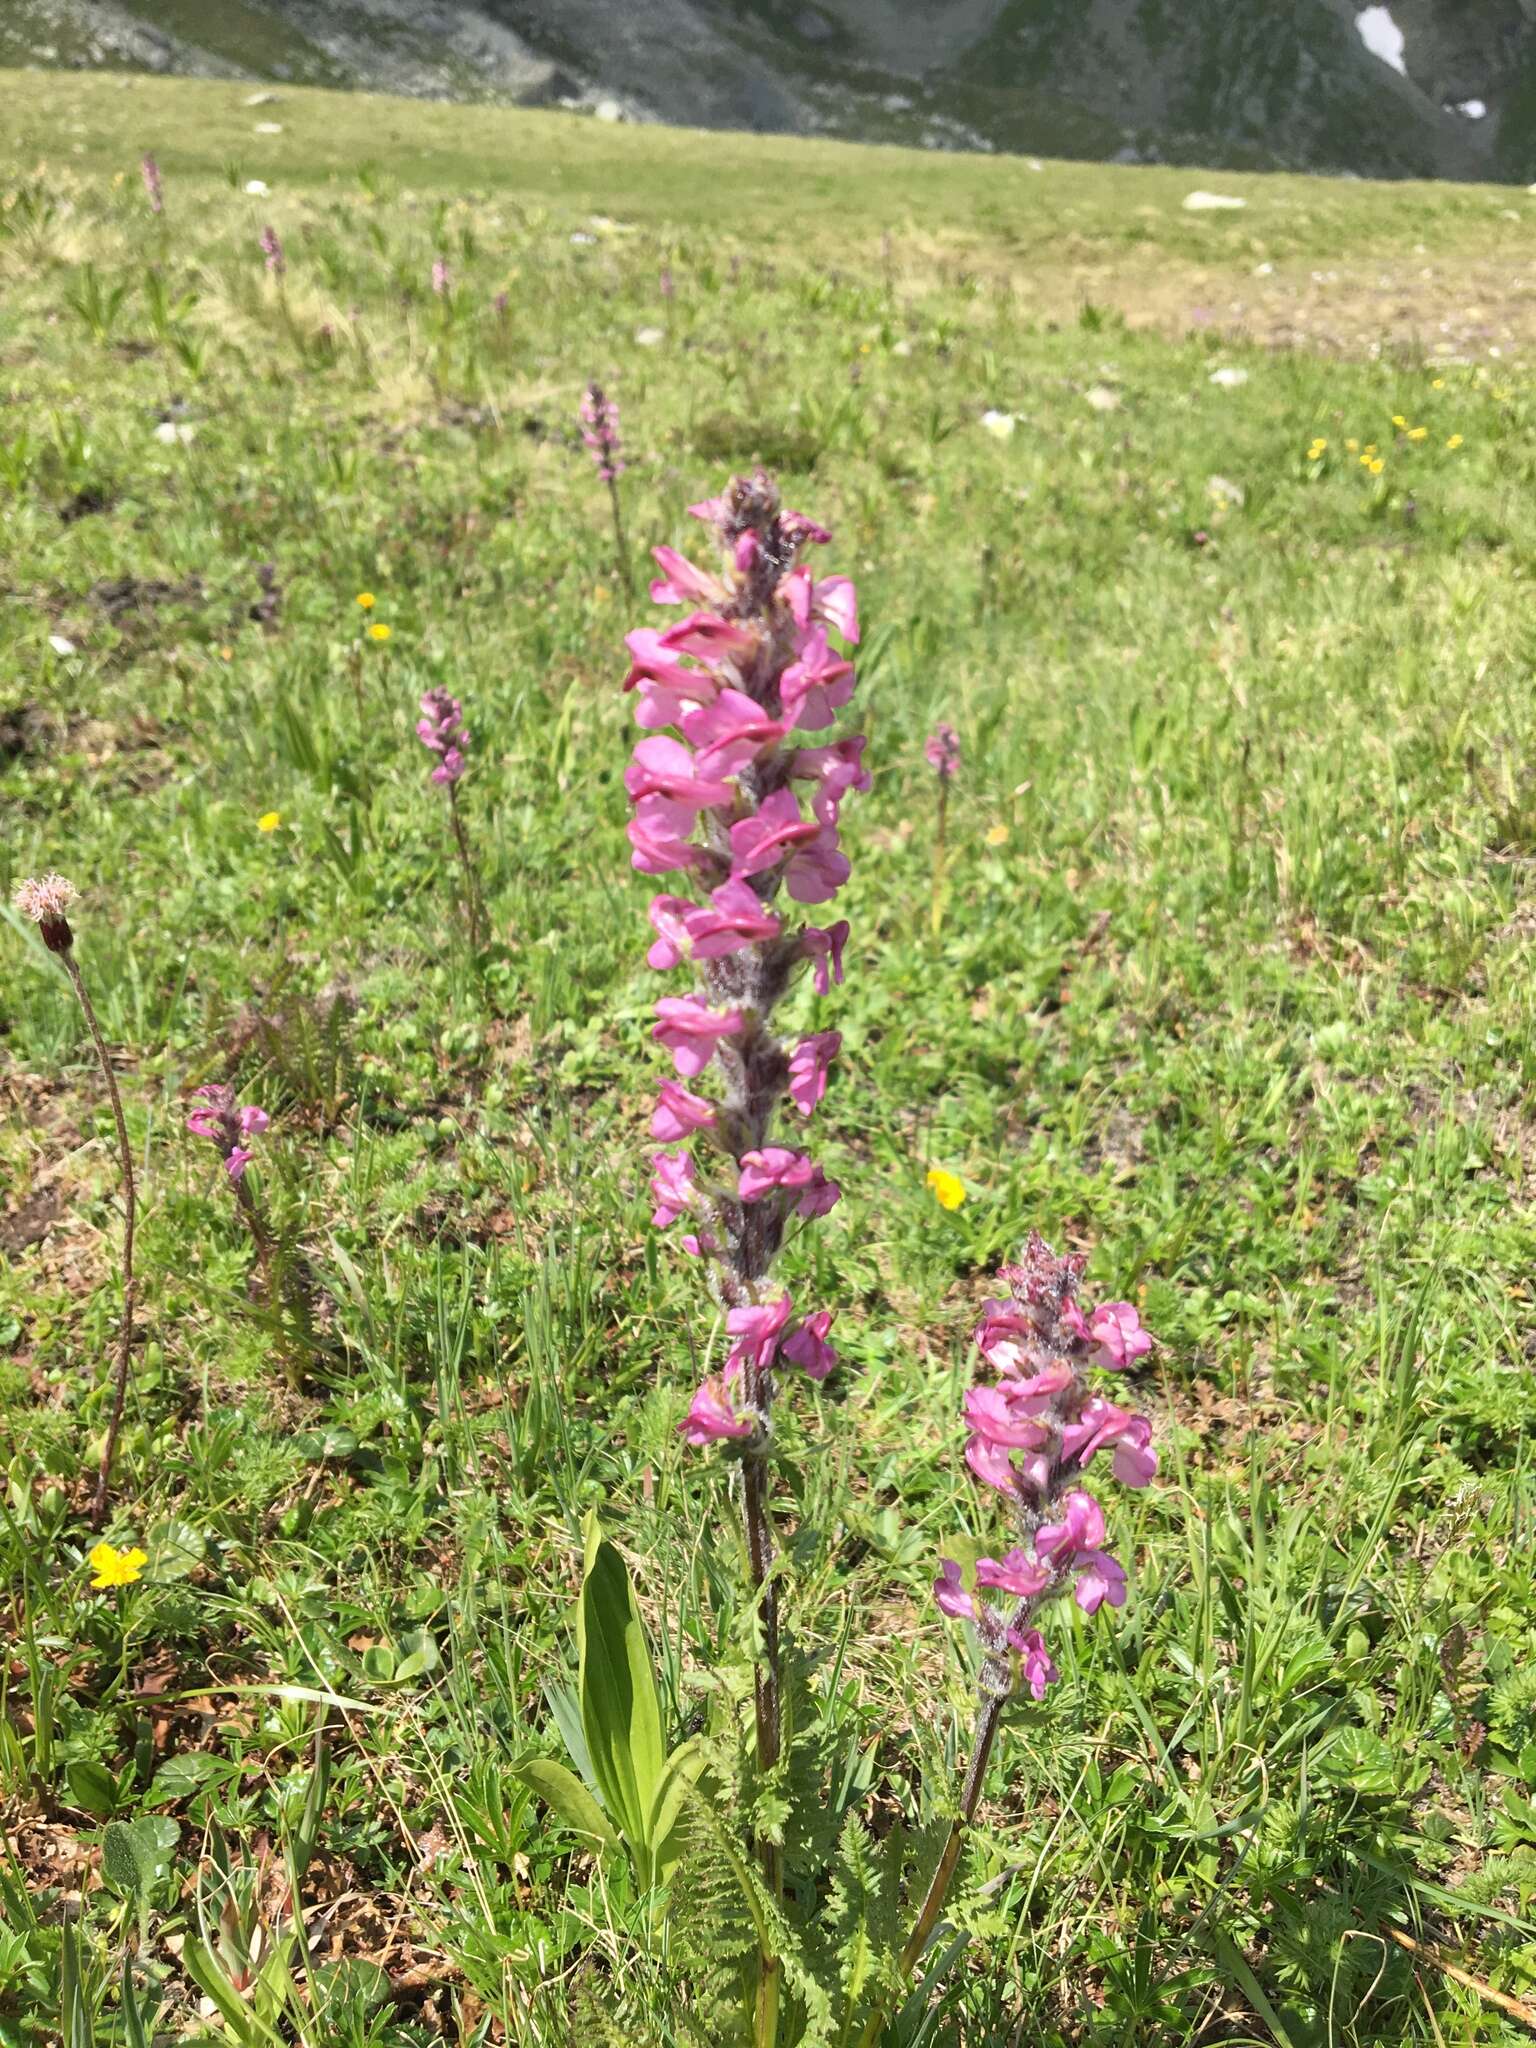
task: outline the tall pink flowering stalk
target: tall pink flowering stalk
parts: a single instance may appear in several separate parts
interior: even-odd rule
[[[608,488],[614,534],[617,566],[628,596],[635,596],[633,577],[623,523],[618,481],[626,467],[622,454],[618,403],[594,380],[585,388],[579,410],[583,440],[590,453],[599,478]]]
[[[975,1567],[975,1594],[966,1589],[958,1563],[943,1558],[934,1596],[943,1612],[970,1622],[982,1652],[976,1729],[957,1819],[902,1958],[903,1974],[911,1971],[936,1925],[967,1827],[974,1820],[1003,1707],[1022,1687],[1038,1701],[1058,1675],[1038,1622],[1051,1604],[1070,1596],[1086,1614],[1125,1604],[1126,1570],[1106,1549],[1103,1508],[1082,1483],[1088,1466],[1102,1453],[1121,1484],[1144,1488],[1158,1470],[1149,1420],[1118,1405],[1088,1375],[1123,1372],[1152,1348],[1135,1307],[1122,1301],[1087,1309],[1076,1298],[1085,1258],[1057,1255],[1032,1231],[1019,1264],[1002,1270],[1010,1296],[987,1302],[975,1341],[994,1378],[970,1387],[965,1399],[966,1459],[974,1475],[1006,1501],[1015,1540],[1001,1557],[983,1556]]]
[[[161,174],[155,156],[150,152],[146,152],[141,161],[141,173],[152,214],[159,216],[164,212],[163,190]]]
[[[827,1214],[841,1191],[804,1149],[773,1127],[785,1110],[802,1126],[815,1114],[841,1041],[837,1031],[814,1031],[789,1045],[774,1033],[775,1009],[808,966],[818,995],[840,980],[848,924],[802,921],[796,908],[829,905],[850,873],[838,841],[839,807],[849,791],[869,788],[861,736],[821,739],[854,694],[853,666],[831,644],[859,640],[855,590],[846,576],[816,576],[801,554],[831,537],[807,517],[782,509],[777,488],[762,472],[689,509],[712,531],[725,558],[721,570],[701,569],[667,546],[653,550],[663,574],[650,586],[655,602],[690,607],[677,624],[628,634],[636,720],[644,732],[626,774],[633,865],[646,875],[683,874],[694,893],[655,895],[650,906],[652,968],[693,968],[695,991],[660,998],[653,1038],[671,1054],[677,1078],[663,1082],[649,1129],[666,1147],[653,1155],[654,1224],[686,1223],[683,1249],[702,1260],[734,1341],[722,1371],[699,1387],[680,1432],[692,1445],[724,1445],[741,1460],[747,1554],[764,1637],[755,1695],[758,1764],[770,1770],[780,1754],[778,1619],[767,1492],[776,1367],[794,1365],[819,1382],[836,1364],[830,1308],[797,1314],[788,1291],[773,1295],[767,1277],[791,1221]],[[765,1843],[759,1849],[770,1884],[778,1881],[776,1853]]]
[[[488,940],[488,919],[458,797],[458,784],[467,769],[466,751],[471,741],[459,701],[441,687],[433,686],[420,699],[421,716],[415,730],[420,741],[437,759],[430,773],[431,782],[446,789],[450,821],[464,882],[465,910],[472,945],[478,952]]]
[[[49,873],[40,878],[27,878],[18,885],[14,899],[18,912],[37,926],[44,945],[60,959],[86,1020],[112,1111],[117,1139],[124,1200],[123,1294],[112,1405],[99,1463],[91,1516],[91,1528],[99,1530],[105,1519],[112,1467],[123,1418],[131,1364],[135,1299],[136,1183],[121,1097],[105,1039],[74,953],[74,935],[66,913],[79,897],[75,885],[61,874]]]
[[[259,245],[265,260],[265,266],[269,274],[280,283],[285,276],[286,268],[285,254],[280,238],[272,224],[263,225],[259,238]]]

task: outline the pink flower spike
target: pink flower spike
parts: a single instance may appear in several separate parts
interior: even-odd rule
[[[1117,1302],[1103,1305],[1094,1312],[1087,1326],[1087,1335],[1099,1347],[1092,1362],[1101,1367],[1112,1370],[1126,1369],[1152,1348],[1152,1336],[1142,1327],[1137,1309],[1129,1303]]]
[[[831,575],[817,580],[814,591],[814,612],[834,628],[848,645],[858,645],[860,638],[856,590],[851,579],[843,575]]]
[[[651,553],[664,574],[651,583],[649,595],[656,604],[680,604],[702,600],[709,605],[717,605],[725,601],[726,591],[718,578],[698,568],[670,546],[655,546]]]
[[[637,803],[649,796],[663,796],[693,812],[733,804],[735,792],[727,783],[701,778],[693,755],[683,743],[664,734],[638,741],[624,779],[627,794]]]
[[[751,1418],[738,1415],[734,1408],[726,1382],[721,1376],[705,1380],[696,1392],[686,1418],[679,1426],[679,1434],[692,1446],[703,1447],[715,1442],[744,1439],[752,1434]]]
[[[1053,1580],[1052,1570],[1016,1546],[1000,1560],[984,1557],[978,1560],[976,1568],[976,1583],[1006,1592],[1018,1598],[1031,1598],[1043,1591]]]
[[[700,859],[699,850],[687,842],[685,835],[693,829],[696,813],[687,805],[659,795],[642,798],[626,830],[632,846],[632,866],[642,873],[659,874],[692,868]]]
[[[692,1206],[693,1159],[687,1152],[676,1153],[661,1151],[653,1155],[653,1173],[650,1184],[657,1205],[652,1216],[653,1226],[665,1229]]]
[[[633,660],[622,687],[627,691],[640,688],[635,710],[636,722],[643,728],[653,728],[679,722],[685,709],[712,700],[719,686],[709,672],[690,668],[661,646],[661,634],[653,628],[639,628],[625,636]]]
[[[1106,1602],[1114,1609],[1125,1605],[1127,1586],[1126,1573],[1117,1560],[1105,1552],[1096,1549],[1082,1553],[1077,1562],[1081,1567],[1074,1590],[1074,1599],[1083,1612],[1091,1616]]]
[[[738,537],[733,552],[734,565],[739,573],[746,575],[752,571],[762,551],[758,535],[749,528]]]
[[[953,778],[959,767],[961,752],[959,737],[952,726],[941,721],[924,745],[924,756],[929,765],[934,768],[942,782]]]
[[[941,1558],[941,1575],[934,1583],[934,1598],[941,1611],[957,1619],[974,1620],[976,1611],[973,1599],[964,1589],[960,1565],[953,1560]]]
[[[830,531],[800,512],[787,509],[781,513],[779,523],[782,534],[795,546],[807,544],[829,544],[832,538]]]
[[[1025,1631],[1009,1630],[1009,1644],[1020,1654],[1024,1683],[1037,1702],[1043,1699],[1047,1686],[1059,1679],[1059,1673],[1045,1648],[1044,1640],[1038,1629],[1031,1628]]]
[[[837,710],[847,705],[853,695],[853,668],[850,662],[832,655],[824,628],[814,625],[807,636],[798,660],[785,670],[779,682],[785,719],[808,730],[820,730],[832,724]]]
[[[803,1319],[797,1329],[780,1347],[782,1356],[801,1367],[816,1382],[825,1380],[839,1360],[834,1346],[826,1340],[834,1317],[834,1311],[820,1310]]]
[[[801,935],[801,954],[814,962],[813,973],[815,993],[825,997],[833,980],[841,987],[844,980],[843,953],[850,930],[847,920],[839,920],[834,926],[826,929],[807,927]]]
[[[718,1013],[689,998],[661,998],[656,1006],[659,1021],[653,1030],[652,1038],[672,1052],[677,1073],[688,1078],[696,1076],[710,1063],[721,1040],[739,1035],[745,1026],[740,1010]]]
[[[189,1113],[185,1120],[185,1128],[194,1135],[205,1138],[213,1138],[218,1135],[216,1112],[210,1107],[201,1107]]]
[[[226,1156],[224,1162],[230,1181],[237,1182],[241,1180],[248,1165],[255,1155],[250,1149],[237,1145]]]
[[[809,1116],[825,1096],[829,1066],[841,1048],[842,1038],[840,1032],[830,1031],[809,1035],[799,1042],[789,1060],[789,1094],[802,1115]]]
[[[805,904],[829,900],[849,877],[849,864],[837,847],[835,827],[802,818],[794,794],[782,787],[765,800],[756,815],[744,818],[730,828],[731,848],[735,872],[746,877],[783,863],[783,879],[789,895]]]
[[[787,1292],[776,1302],[765,1304],[751,1304],[728,1310],[727,1331],[738,1340],[729,1360],[733,1366],[752,1365],[760,1369],[771,1365],[782,1333],[792,1313],[792,1302]]]
[[[790,771],[792,776],[815,781],[818,786],[812,797],[813,812],[823,823],[836,824],[842,799],[851,789],[866,793],[872,786],[872,776],[862,765],[861,757],[866,741],[862,734],[823,747],[798,749],[793,757]]]
[[[718,1115],[713,1104],[673,1081],[663,1082],[650,1124],[650,1135],[668,1143],[684,1139],[696,1130],[715,1127]]]

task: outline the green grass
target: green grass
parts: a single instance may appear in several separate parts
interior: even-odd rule
[[[1532,385],[1518,366],[1429,360],[1359,305],[1337,351],[1271,352],[1186,319],[1194,295],[1223,309],[1256,263],[1428,267],[1412,323],[1468,322],[1466,274],[1517,246],[1499,193],[1241,180],[1246,216],[1183,215],[1184,176],[914,158],[286,92],[263,139],[233,87],[18,78],[0,188],[0,490],[8,540],[0,636],[0,882],[56,865],[82,884],[78,952],[116,1052],[144,1194],[140,1349],[110,1534],[151,1560],[125,1596],[87,1591],[85,1501],[107,1409],[119,1228],[110,1123],[65,981],[18,919],[0,929],[0,1392],[5,1418],[0,2043],[123,2042],[123,1956],[164,2038],[229,2042],[177,1960],[218,1923],[286,1927],[271,1852],[302,1865],[312,1967],[249,2041],[676,2041],[680,1993],[625,1947],[626,1900],[513,1774],[559,1744],[543,1688],[567,1680],[581,1515],[595,1505],[629,1558],[659,1647],[675,1742],[742,1628],[736,1527],[721,1470],[673,1434],[718,1329],[690,1271],[646,1226],[647,890],[626,866],[622,584],[574,409],[592,373],[623,399],[634,545],[688,538],[685,504],[760,457],[835,535],[834,565],[859,577],[874,795],[848,807],[850,975],[817,1017],[845,1034],[821,1147],[846,1199],[785,1272],[839,1307],[844,1370],[788,1404],[780,1525],[795,1541],[787,1613],[839,1740],[871,1755],[870,1811],[890,1817],[954,1769],[971,1673],[927,1586],[953,1531],[996,1531],[961,1462],[958,1414],[978,1301],[1029,1225],[1090,1252],[1094,1289],[1135,1297],[1163,1342],[1137,1384],[1165,1449],[1161,1483],[1113,1504],[1133,1591],[1125,1614],[1055,1631],[1063,1684],[1004,1732],[971,1865],[983,1889],[916,2043],[1516,2043],[1524,2029],[1436,1958],[1514,1999],[1536,1997],[1536,1600],[1531,1585],[1533,1020]],[[323,1282],[330,1338],[294,1392],[218,1162],[181,1128],[188,1089],[216,1076],[273,1113],[251,1184]],[[429,682],[462,696],[475,747],[463,793],[497,939],[480,974],[460,940],[444,811],[411,728]],[[939,716],[962,732],[943,940],[927,937],[932,782],[920,746]],[[141,1818],[145,1907],[100,1880],[105,1824]],[[932,1163],[964,1178],[965,1206],[940,1212],[922,1179]],[[393,635],[353,665],[362,590]],[[270,218],[289,251],[280,294],[255,243]],[[148,216],[136,160],[153,147],[168,211]],[[454,271],[451,315],[427,283],[438,252]]]

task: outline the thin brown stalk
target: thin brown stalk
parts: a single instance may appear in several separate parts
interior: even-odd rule
[[[471,947],[479,953],[488,942],[488,920],[457,796],[457,783],[449,781],[448,790],[451,822],[464,879],[466,917],[468,922]]]
[[[124,1412],[131,1359],[135,1294],[134,1251],[136,1219],[136,1187],[130,1146],[121,1098],[105,1040],[72,950],[66,949],[59,953],[76,994],[91,1033],[115,1121],[124,1194],[123,1298],[112,1406],[100,1460],[90,1521],[92,1529],[99,1531],[105,1519],[111,1472]]]

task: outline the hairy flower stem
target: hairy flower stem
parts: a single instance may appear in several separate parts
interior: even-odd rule
[[[948,779],[942,776],[939,781],[933,856],[932,887],[930,914],[931,935],[936,939],[940,936],[943,917],[945,880]]]
[[[451,781],[448,785],[450,816],[459,858],[464,877],[465,907],[471,946],[478,954],[488,942],[488,919],[457,796],[457,783]]]
[[[775,1552],[768,1509],[769,1469],[765,1446],[747,1452],[742,1461],[744,1527],[750,1578],[761,1627],[761,1652],[754,1662],[754,1705],[758,1772],[764,1776],[778,1764],[781,1744],[780,1663],[777,1594],[771,1575]],[[754,2048],[773,2048],[777,2039],[781,1970],[779,1958],[765,1950],[760,1954],[754,2023]],[[760,1837],[755,1846],[766,1886],[776,1902],[782,1894],[782,1863],[778,1844]],[[768,1368],[752,1366],[747,1369],[747,1399],[764,1410],[771,1399]]]
[[[99,1531],[105,1520],[111,1471],[124,1413],[131,1358],[135,1290],[134,1251],[136,1216],[136,1190],[131,1151],[121,1099],[102,1030],[71,949],[59,952],[90,1030],[109,1097],[117,1133],[124,1194],[123,1300],[112,1408],[99,1465],[90,1521],[91,1529]]]
[[[615,540],[617,567],[623,582],[627,597],[633,601],[635,594],[633,572],[623,523],[620,497],[616,477],[609,473],[607,484],[610,500]]]

